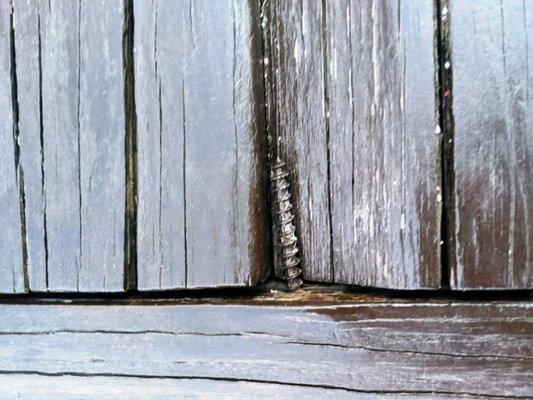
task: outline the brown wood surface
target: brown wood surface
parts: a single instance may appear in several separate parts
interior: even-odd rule
[[[261,44],[258,5],[253,1],[195,1],[175,2],[159,0],[152,2],[134,1],[135,37],[135,85],[137,124],[138,201],[137,241],[138,287],[142,290],[151,290],[190,287],[235,286],[255,284],[268,271],[268,218],[264,137],[262,117],[262,74],[259,69]]]
[[[454,207],[456,244],[451,286],[461,289],[480,288],[532,288],[533,239],[533,177],[532,173],[533,127],[532,95],[533,81],[532,69],[533,61],[533,8],[530,2],[486,0],[473,2],[451,0],[449,9],[453,80],[453,113],[455,125],[454,142],[455,203]]]
[[[439,134],[435,110],[434,1],[369,2],[352,0],[313,2],[271,0],[264,6],[268,17],[269,81],[270,133],[280,141],[280,153],[292,169],[298,225],[301,242],[304,276],[309,280],[409,289],[438,287],[440,283],[440,209]]]
[[[326,301],[299,294],[293,296],[267,297],[257,300],[220,300],[215,303],[202,302],[164,303],[157,305],[0,305],[0,396],[7,397],[24,393],[23,398],[84,398],[109,390],[106,395],[124,387],[123,399],[158,393],[163,399],[190,388],[192,394],[209,398],[218,393],[248,398],[278,394],[283,398],[299,397],[334,398],[440,398],[485,398],[489,396],[505,398],[530,398],[533,393],[531,382],[533,325],[531,302],[440,302],[414,301],[390,302],[385,299],[359,298],[348,295],[331,295]]]
[[[269,73],[267,78],[270,122],[268,121],[270,133],[275,139],[279,139],[280,156],[284,159],[291,174],[295,211],[297,218],[295,222],[300,240],[300,256],[303,261],[303,277],[308,280],[329,281],[333,279],[331,262],[329,201],[328,194],[328,171],[326,101],[324,94],[324,46],[321,27],[323,15],[322,4],[318,1],[274,1],[264,2],[264,24],[268,25],[269,37],[265,38],[269,43],[269,53],[266,57]]]

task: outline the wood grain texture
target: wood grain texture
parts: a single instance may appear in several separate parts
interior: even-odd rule
[[[237,381],[223,381],[187,378],[181,379],[127,377],[49,376],[20,375],[15,374],[0,376],[0,395],[10,398],[20,398],[26,400],[70,400],[74,398],[78,400],[92,400],[96,398],[102,400],[112,400],[118,398],[128,400],[141,400],[150,399],[165,400],[184,399],[207,400],[230,399],[262,400],[273,398],[281,400],[291,400],[295,399],[312,400],[318,399],[331,400],[387,400],[396,399],[437,400],[454,399],[458,397],[443,395],[391,394],[354,393],[349,391],[330,388],[291,386],[277,383],[249,382]]]
[[[105,1],[56,2],[40,1],[20,1],[15,4],[15,33],[17,52],[20,107],[21,166],[28,174],[25,190],[26,195],[29,278],[31,291],[117,291],[123,288],[124,192],[124,140],[122,42],[123,4]]]
[[[254,1],[202,1],[174,2],[161,0],[153,2],[135,2],[135,59],[138,148],[138,282],[140,290],[151,290],[190,287],[226,286],[255,284],[267,269],[268,232],[264,168],[263,128],[261,123],[262,103],[262,75],[259,69],[259,10]]]
[[[17,145],[16,140],[17,136],[15,116],[13,110],[13,88],[15,78],[12,64],[11,51],[12,46],[11,23],[11,6],[10,2],[5,1],[0,3],[0,151],[0,284],[0,293],[24,292],[23,254],[20,213],[19,186],[21,182],[21,171],[18,164]]]
[[[168,1],[144,2],[135,1],[134,6],[135,30],[135,80],[137,121],[138,201],[137,261],[138,267],[138,286],[142,289],[159,289],[185,287],[185,212],[183,168],[184,163],[183,69],[188,49],[190,31],[188,27],[189,8],[183,3],[173,3]]]
[[[318,1],[305,2],[293,0],[281,1],[274,0],[265,3],[266,21],[271,37],[266,39],[270,41],[268,60],[270,75],[267,80],[270,86],[269,100],[272,118],[269,122],[270,133],[278,142],[279,156],[286,161],[291,177],[296,218],[295,223],[300,241],[300,256],[302,260],[304,278],[308,280],[329,281],[333,279],[331,267],[330,224],[328,189],[328,143],[325,90],[323,26],[323,14],[322,3]]]
[[[103,0],[82,0],[80,6],[80,23],[79,40],[80,44],[79,121],[81,228],[81,257],[78,289],[85,292],[104,291],[119,291],[123,290],[124,248],[125,183],[124,85],[122,49],[123,23],[124,19],[122,2]],[[95,56],[95,49],[102,49],[102,57]]]
[[[144,382],[147,393],[160,381],[160,390],[175,387],[180,383],[197,391],[205,390],[205,396],[213,395],[212,390],[235,391],[242,384],[243,394],[251,397],[257,391],[311,394],[341,398],[363,396],[412,398],[416,396],[457,398],[462,396],[526,398],[532,395],[531,370],[533,362],[530,345],[533,333],[532,309],[530,303],[364,303],[337,302],[333,305],[267,306],[253,301],[244,306],[237,303],[153,306],[0,305],[0,382],[10,382],[9,386],[0,385],[0,393],[18,390],[30,393],[34,389],[51,396],[61,383],[75,382],[77,376],[86,380],[70,389],[93,394],[103,390],[99,385],[116,388],[124,387],[130,392]],[[34,378],[37,385],[23,386],[29,377]]]
[[[20,155],[20,165],[24,172],[25,222],[26,228],[27,258],[29,285],[29,290],[46,290],[46,256],[45,221],[46,207],[44,191],[43,160],[41,132],[41,91],[40,46],[39,37],[40,25],[37,2],[21,1],[13,1],[13,17],[17,72],[18,102],[19,112],[22,117],[18,120]]]
[[[437,118],[435,111],[434,9],[432,1],[403,0],[397,3],[389,2],[327,1],[328,86],[331,165],[330,170],[333,248],[336,281],[363,285],[409,289],[438,287],[440,283],[439,243],[440,239],[439,137],[436,133]]]
[[[310,280],[327,281],[403,289],[436,288],[440,282],[440,207],[439,136],[436,132],[437,116],[435,112],[434,5],[432,1],[369,2],[352,0],[325,1],[323,10],[319,2],[271,2],[270,41],[274,93],[270,97],[275,116],[270,129],[281,141],[281,152],[293,167],[305,277]]]
[[[450,1],[450,19],[453,78],[453,110],[455,125],[454,137],[455,191],[455,237],[456,241],[455,262],[452,275],[452,286],[460,289],[479,288],[529,288],[533,286],[531,269],[533,249],[531,233],[533,229],[533,194],[532,155],[533,150],[532,81],[533,8],[529,2],[484,0],[476,2]]]

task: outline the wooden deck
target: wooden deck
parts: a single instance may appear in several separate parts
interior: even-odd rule
[[[128,304],[68,304],[64,300],[47,304],[0,304],[0,399],[130,399],[221,398],[280,399],[417,398],[529,398],[533,396],[532,375],[533,308],[530,302],[485,301],[481,302],[456,301],[396,300],[361,295],[316,293],[287,295],[274,293],[251,298],[198,300],[190,299],[158,301],[122,301]]]

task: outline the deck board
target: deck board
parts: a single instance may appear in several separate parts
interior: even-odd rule
[[[42,1],[12,2],[16,71],[14,78],[19,82],[17,94],[20,116],[19,121],[20,170],[24,172],[23,191],[25,203],[25,244],[27,248],[28,290],[35,292],[53,291],[60,292],[102,292],[123,290],[124,191],[124,79],[122,57],[123,9],[108,1],[50,2]]]
[[[452,1],[450,7],[451,64],[453,71],[453,91],[455,203],[450,205],[455,221],[454,239],[456,244],[453,256],[451,286],[460,289],[519,289],[533,287],[532,258],[533,242],[531,238],[533,223],[531,202],[533,197],[532,170],[533,143],[531,50],[531,42],[533,37],[532,8],[529,2],[483,0],[474,2]]]
[[[137,387],[158,398],[167,398],[182,383],[200,398],[208,398],[219,391],[225,395],[241,393],[245,399],[277,394],[286,398],[296,395],[341,399],[364,395],[370,398],[442,396],[474,396],[529,397],[533,392],[531,385],[533,324],[532,306],[527,302],[385,302],[340,300],[325,304],[319,302],[297,303],[256,300],[241,302],[236,300],[160,305],[0,305],[0,397],[15,392],[24,394],[25,398],[36,398],[24,381],[35,378],[35,391],[51,398],[61,390],[62,383],[75,382],[78,377],[89,377],[81,386],[68,386],[79,389],[81,397],[100,392],[106,387],[124,387],[127,398],[138,398]]]
[[[267,80],[268,132],[278,145],[276,151],[286,161],[291,174],[294,207],[304,278],[310,281],[343,283],[388,288],[408,289],[437,288],[440,284],[440,222],[441,196],[439,166],[439,144],[441,139],[435,107],[435,34],[434,2],[426,0],[405,0],[394,2],[369,2],[354,0],[312,2],[273,0],[265,3],[266,47],[268,59]]]
[[[266,177],[263,143],[261,73],[259,69],[259,6],[253,1],[192,1],[188,2],[154,1],[134,1],[135,35],[135,95],[137,122],[138,206],[137,235],[138,290],[161,290],[181,288],[254,285],[266,275],[268,260],[268,239]]]
[[[0,293],[10,293],[23,292],[25,288],[23,276],[23,253],[19,201],[19,188],[23,180],[16,155],[16,139],[18,135],[14,114],[13,84],[16,84],[12,72],[13,67],[10,56],[12,45],[12,35],[10,35],[11,15],[7,2],[1,2],[0,7],[0,111],[0,166],[0,223],[2,227],[0,231],[0,287]]]

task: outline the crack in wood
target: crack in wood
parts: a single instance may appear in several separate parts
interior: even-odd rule
[[[134,23],[133,0],[123,0],[124,12],[123,43],[122,51],[124,74],[124,107],[125,129],[125,225],[124,250],[124,289],[129,290],[137,287],[137,172],[137,123],[135,97],[134,39]]]
[[[191,375],[158,375],[136,374],[104,373],[84,373],[63,371],[53,372],[47,372],[32,370],[0,370],[0,375],[33,375],[57,377],[63,376],[90,377],[114,377],[151,379],[188,380],[186,379],[231,382],[246,382],[299,387],[316,388],[345,391],[353,393],[390,394],[420,394],[443,395],[464,395],[476,398],[526,399],[528,400],[529,396],[490,395],[473,392],[457,391],[444,391],[418,390],[414,391],[404,390],[369,390],[332,385],[326,385],[307,383],[299,383],[287,381],[253,379],[237,377],[222,377]]]
[[[26,226],[26,208],[24,178],[24,172],[20,162],[19,127],[19,112],[18,89],[15,38],[15,33],[13,15],[14,15],[13,0],[10,0],[9,27],[10,34],[9,38],[10,48],[10,67],[11,89],[12,110],[13,122],[13,142],[14,152],[15,172],[17,181],[17,185],[19,189],[19,204],[21,231],[22,253],[23,287],[23,291],[29,291],[28,258],[28,248]],[[13,291],[17,293],[17,280],[16,271],[12,269]]]

